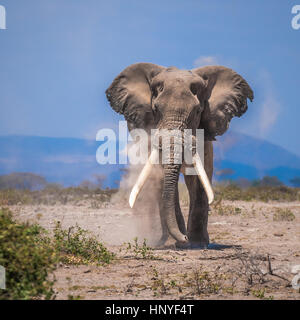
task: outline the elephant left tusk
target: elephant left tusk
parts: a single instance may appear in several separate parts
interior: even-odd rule
[[[151,153],[149,158],[138,178],[137,181],[132,190],[129,199],[129,204],[132,209],[133,207],[137,197],[151,172],[151,167],[152,169],[153,164],[157,163],[159,156],[159,151],[155,148]]]
[[[196,171],[201,182],[207,195],[208,200],[208,204],[210,204],[212,203],[214,199],[214,195],[212,187],[205,170],[201,160],[197,151],[193,157],[193,163],[195,167]]]

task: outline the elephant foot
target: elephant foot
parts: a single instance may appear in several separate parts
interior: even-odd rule
[[[164,246],[164,245],[168,239],[168,235],[162,235],[161,237],[155,245],[155,247],[160,247]]]
[[[188,241],[178,241],[175,243],[175,247],[178,249],[190,249],[191,247],[191,243]]]
[[[209,244],[205,242],[190,242],[191,248],[192,249],[208,249],[208,246]]]
[[[179,249],[208,249],[208,243],[199,243],[187,241],[188,242],[181,242],[177,241],[175,244],[176,248]]]

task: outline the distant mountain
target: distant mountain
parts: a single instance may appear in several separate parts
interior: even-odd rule
[[[219,140],[214,143],[214,163],[216,170],[221,170],[226,168],[230,168],[235,172],[229,177],[235,179],[243,177],[251,180],[261,178],[266,175],[277,176],[284,184],[289,184],[289,180],[297,176],[300,177],[300,157],[292,153],[281,147],[260,139],[255,138],[236,132],[230,131],[217,139]]]
[[[67,186],[79,184],[82,180],[88,180],[92,179],[93,174],[103,174],[107,177],[104,186],[115,187],[117,186],[122,174],[121,170],[125,165],[101,165],[96,162],[96,151],[100,144],[100,142],[81,139],[69,138],[57,138],[26,136],[2,136],[0,139],[0,174],[7,174],[13,172],[31,172],[43,176],[50,182],[58,182]],[[300,158],[281,147],[277,146],[266,141],[257,139],[237,132],[228,132],[214,143],[215,165],[215,173],[221,172],[228,168],[231,174],[225,177],[231,179],[246,178],[251,180],[261,178],[265,175],[271,175],[276,176],[285,183],[289,185],[289,180],[297,176],[300,177]],[[220,175],[215,174],[215,179],[219,180],[225,178]]]
[[[66,186],[76,185],[85,180],[90,180],[94,174],[103,174],[107,177],[104,186],[114,187],[118,186],[118,180],[120,180],[120,168],[125,167],[120,165],[101,165],[96,162],[96,151],[100,143],[95,141],[71,138],[57,138],[26,136],[2,136],[0,139],[0,174],[5,174],[13,172],[31,172],[45,177],[47,181],[60,183]]]

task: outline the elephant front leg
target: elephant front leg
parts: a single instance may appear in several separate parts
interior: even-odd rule
[[[188,190],[189,190],[190,202],[189,214],[187,228],[187,233],[191,248],[207,248],[209,241],[209,237],[207,229],[208,221],[208,202],[206,194],[197,176],[191,176],[185,175],[185,180]]]
[[[209,237],[207,228],[208,222],[208,212],[209,208],[207,196],[203,187],[197,175],[184,175],[185,180],[189,193],[190,200],[189,215],[187,227],[187,232],[189,240],[191,247],[207,248],[209,242]],[[205,141],[204,148],[204,165],[207,175],[211,182],[213,171],[213,145],[211,141]]]

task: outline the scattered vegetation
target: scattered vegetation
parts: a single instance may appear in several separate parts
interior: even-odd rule
[[[185,296],[182,296],[183,299],[186,296],[190,297],[196,295],[200,296],[201,295],[215,294],[219,293],[222,288],[224,284],[225,276],[217,272],[213,272],[215,273],[204,271],[201,266],[200,268],[196,269],[189,273],[174,275],[172,275],[172,279],[168,279],[167,280],[168,276],[159,273],[156,268],[152,268],[152,283],[150,287],[154,293],[154,296],[161,296],[171,294],[171,290],[175,290],[181,293],[185,293]]]
[[[12,175],[0,176],[0,206],[17,205],[17,204],[26,205],[34,204],[37,205],[53,205],[60,204],[64,205],[69,204],[80,205],[84,202],[88,202],[91,208],[98,209],[104,206],[111,201],[112,196],[117,193],[118,189],[103,189],[99,187],[103,181],[103,176],[95,176],[96,183],[87,181],[83,181],[78,187],[69,187],[65,188],[59,184],[51,183],[47,183],[42,189],[36,190],[29,190],[43,184],[43,178],[28,173],[21,177]],[[250,201],[254,200],[266,202],[271,201],[300,201],[300,188],[296,188],[288,187],[276,182],[274,177],[265,177],[261,180],[252,182],[250,186],[244,187],[240,186],[238,182],[219,183],[214,186],[215,196],[215,200],[229,200],[234,201],[239,200]],[[189,204],[189,198],[188,191],[184,183],[179,183],[180,204],[186,208]],[[126,191],[123,196],[127,203],[128,192]],[[7,181],[1,185],[1,178]],[[13,183],[9,183],[10,179],[13,179]],[[26,185],[31,186],[26,189]],[[29,178],[30,182],[25,179]],[[19,183],[17,179],[21,179]],[[120,201],[119,197],[116,201]]]
[[[273,296],[265,297],[266,290],[264,289],[259,289],[257,290],[252,290],[251,292],[254,297],[265,300],[273,300],[274,298]]]
[[[282,186],[275,186],[259,185],[246,187],[242,187],[238,185],[233,182],[227,184],[219,183],[215,184],[213,188],[215,193],[215,202],[222,200],[228,200],[235,201],[239,200],[246,201],[261,201],[265,202],[274,201],[290,202],[295,201],[300,201],[300,188],[294,188],[281,185]],[[180,204],[185,207],[189,206],[189,198],[188,191],[184,183],[179,183],[179,188]]]
[[[81,205],[83,200],[90,202],[92,208],[100,208],[106,203],[110,201],[112,195],[118,191],[114,189],[103,189],[103,183],[105,179],[105,176],[100,174],[94,174],[91,181],[87,180],[83,181],[76,187],[64,187],[58,183],[48,183],[44,177],[31,173],[26,173],[18,172],[5,175],[0,175],[0,206],[16,205],[19,204],[23,205],[36,204],[51,205],[62,204],[64,205],[69,203]]]
[[[273,187],[267,186],[263,186],[251,187],[243,189],[234,184],[230,184],[228,185],[217,185],[214,187],[216,202],[220,199],[234,201],[239,200],[250,201],[254,200],[266,202],[271,201],[288,201],[286,202],[295,201],[300,201],[300,188],[292,188],[285,186]]]
[[[273,216],[273,220],[276,221],[293,221],[295,218],[295,216],[291,210],[286,208],[276,208],[276,212]]]
[[[50,184],[52,185],[47,185],[44,189],[35,191],[25,190],[8,189],[0,190],[0,206],[17,205],[19,204],[26,205],[34,204],[39,205],[53,205],[60,204],[65,205],[71,203],[75,205],[79,205],[83,201],[87,201],[94,207],[100,207],[106,203],[110,201],[111,197],[117,190],[113,189],[108,189],[104,190],[100,189],[90,189],[86,187],[72,187],[64,188],[59,185],[55,184]]]

